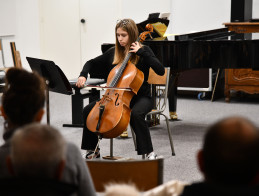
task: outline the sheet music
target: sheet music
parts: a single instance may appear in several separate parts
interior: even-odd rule
[[[160,14],[159,18],[164,19],[165,19],[169,20],[170,14],[171,13],[160,13]]]

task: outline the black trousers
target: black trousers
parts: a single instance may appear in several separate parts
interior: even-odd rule
[[[137,151],[138,155],[146,154],[151,152],[154,150],[153,149],[149,128],[145,120],[145,115],[152,110],[152,99],[149,97],[142,96],[138,97],[135,96],[131,101],[131,102],[130,106],[132,110],[131,113],[130,124],[134,131],[136,135],[137,147]],[[98,136],[94,133],[88,130],[87,126],[86,125],[86,121],[87,117],[94,106],[96,102],[92,102],[84,108],[83,113],[83,117],[84,125],[82,138],[81,149],[88,150],[94,150],[98,142]]]

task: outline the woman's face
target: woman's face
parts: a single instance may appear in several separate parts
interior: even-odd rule
[[[120,44],[120,45],[124,47],[128,45],[129,37],[128,33],[121,28],[119,27],[116,32],[116,34],[118,41]]]

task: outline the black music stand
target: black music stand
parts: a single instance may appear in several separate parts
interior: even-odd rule
[[[47,111],[47,122],[49,125],[49,91],[57,92],[62,94],[71,95],[72,111],[72,124],[63,124],[63,127],[83,127],[84,125],[82,115],[83,117],[83,101],[85,98],[89,98],[89,103],[98,100],[100,97],[100,91],[96,89],[92,89],[85,93],[81,93],[81,89],[75,86],[77,79],[72,80],[68,80],[61,69],[52,61],[45,60],[28,57],[26,57],[32,70],[37,72],[46,79],[46,83],[48,83],[47,88],[48,86],[47,93],[46,105]],[[106,83],[106,79],[96,79],[88,78],[86,84],[87,85],[98,85]],[[73,94],[72,88],[74,89],[75,93]]]
[[[47,124],[50,124],[49,101],[49,91],[55,92],[68,95],[74,94],[70,84],[68,80],[61,69],[52,61],[27,57],[26,58],[32,70],[36,72],[40,75],[45,79],[47,85],[46,96],[46,100],[47,120]]]

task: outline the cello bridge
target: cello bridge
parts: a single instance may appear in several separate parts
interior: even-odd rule
[[[112,99],[107,95],[103,95],[104,100],[107,101],[111,101]]]

